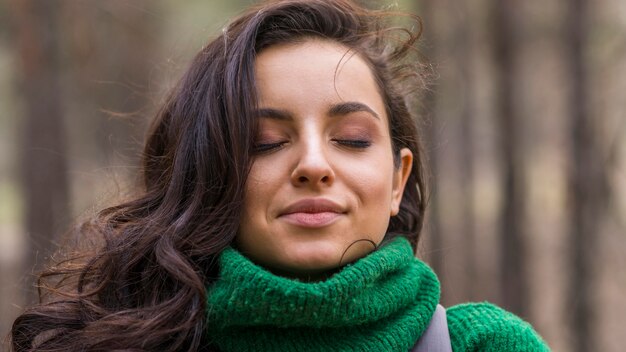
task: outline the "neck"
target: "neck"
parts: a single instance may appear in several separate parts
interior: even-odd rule
[[[434,274],[424,263],[414,258],[412,248],[405,238],[397,238],[366,256],[336,271],[308,277],[311,282],[303,282],[301,277],[295,280],[278,275],[258,266],[234,249],[225,249],[220,258],[220,278],[208,289],[209,333],[223,351],[230,351],[259,349],[270,351],[314,351],[325,345],[331,350],[341,350],[348,346],[361,346],[352,350],[407,351],[424,330],[434,311],[439,298],[439,284]],[[319,334],[310,334],[310,328],[318,329]]]

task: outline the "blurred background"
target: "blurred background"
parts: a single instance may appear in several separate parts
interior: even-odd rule
[[[418,254],[436,270],[442,282],[442,303],[447,306],[462,302],[487,300],[505,307],[532,323],[555,351],[622,351],[626,343],[626,56],[626,1],[619,0],[563,0],[541,1],[487,0],[408,0],[367,4],[418,14],[425,28],[419,48],[438,74],[433,85],[420,103],[420,125],[427,147],[431,172],[430,212]],[[138,157],[148,122],[168,91],[199,49],[226,25],[229,19],[250,4],[251,0],[206,1],[144,0],[4,0],[0,2],[0,335],[6,336],[15,317],[34,299],[32,275],[43,267],[70,227],[135,190]]]

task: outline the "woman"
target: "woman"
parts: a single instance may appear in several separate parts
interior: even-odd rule
[[[143,164],[144,192],[134,200],[102,211],[99,216],[79,229],[86,236],[101,235],[105,242],[84,261],[73,258],[41,276],[54,281],[54,297],[22,314],[14,324],[11,336],[14,351],[406,351],[413,348],[429,325],[439,299],[439,284],[433,272],[414,256],[425,212],[423,150],[408,105],[411,91],[421,88],[422,70],[410,57],[419,32],[385,28],[385,15],[358,7],[350,1],[297,0],[272,2],[255,7],[239,17],[201,51],[160,110],[145,146]],[[511,314],[487,303],[456,306],[446,311],[453,351],[544,351],[548,348],[530,326]]]

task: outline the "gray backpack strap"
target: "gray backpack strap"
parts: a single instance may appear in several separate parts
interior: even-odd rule
[[[437,305],[435,312],[426,330],[419,339],[411,351],[412,352],[452,352],[450,339],[447,322],[445,309],[442,305]]]

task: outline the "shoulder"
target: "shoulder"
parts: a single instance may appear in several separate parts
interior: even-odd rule
[[[488,351],[513,352],[521,351],[538,352],[550,351],[548,346],[530,324],[515,315],[489,303],[467,303],[448,308],[446,313],[453,351],[458,352]]]

